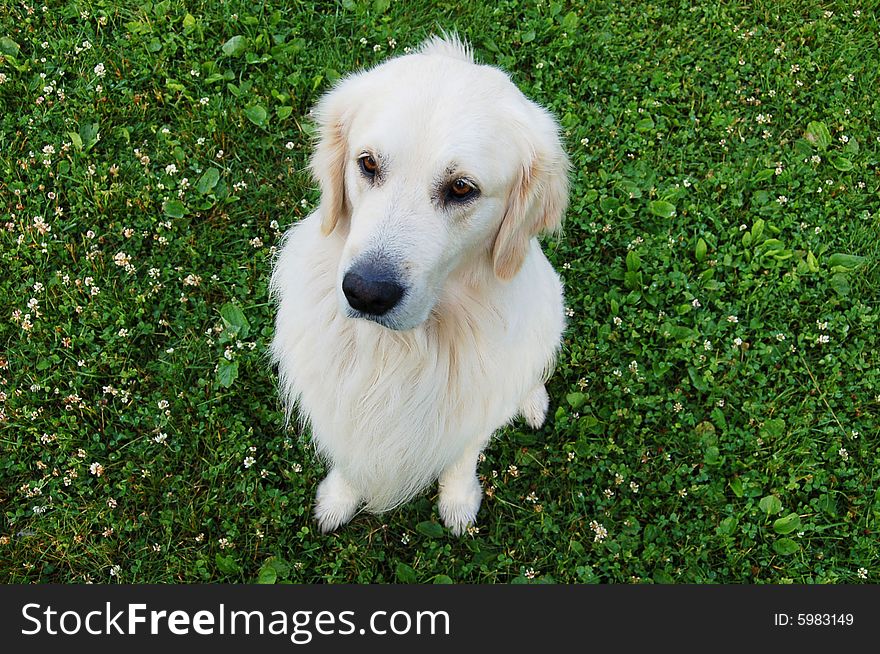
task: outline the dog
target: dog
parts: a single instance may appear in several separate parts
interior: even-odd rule
[[[475,63],[471,48],[454,35],[432,36],[414,51],[341,79],[313,109],[318,138],[309,166],[322,194],[317,209],[285,233],[273,270],[271,290],[278,307],[270,356],[278,368],[280,394],[289,416],[295,411],[330,470],[317,489],[314,516],[325,534],[348,522],[360,509],[379,514],[405,503],[439,479],[438,516],[453,534],[460,535],[475,521],[483,495],[476,471],[479,456],[495,432],[519,416],[535,429],[542,427],[550,403],[544,385],[553,368],[565,323],[562,282],[542,251],[536,236],[559,231],[568,201],[569,161],[561,143],[558,124],[549,112],[526,98],[501,69]]]

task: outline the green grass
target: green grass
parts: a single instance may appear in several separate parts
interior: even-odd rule
[[[280,580],[303,582],[877,582],[880,578],[880,471],[877,466],[880,416],[880,113],[877,3],[715,2],[468,3],[418,2],[267,3],[254,15],[251,2],[50,2],[46,8],[29,0],[0,6],[0,299],[0,580],[8,582],[170,582]],[[339,75],[399,53],[442,27],[471,39],[480,60],[506,68],[523,91],[559,116],[573,164],[571,204],[563,237],[544,246],[565,282],[571,316],[551,390],[551,420],[536,434],[517,424],[499,434],[479,468],[487,492],[475,534],[454,539],[439,526],[433,491],[387,516],[361,516],[335,535],[318,535],[309,513],[322,466],[299,433],[285,430],[266,353],[274,314],[267,292],[272,253],[282,231],[317,206],[318,194],[305,172],[311,133],[307,110]]]

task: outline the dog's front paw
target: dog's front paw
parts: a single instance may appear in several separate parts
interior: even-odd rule
[[[534,429],[539,429],[544,423],[549,405],[549,397],[543,383],[532,389],[520,408],[520,413],[530,427]]]
[[[321,532],[326,533],[334,530],[347,522],[353,517],[361,502],[360,496],[335,468],[327,476],[318,486],[314,514]]]
[[[443,522],[453,535],[460,536],[470,525],[474,524],[481,502],[482,492],[478,478],[474,475],[464,479],[459,478],[452,481],[441,482],[438,509]]]

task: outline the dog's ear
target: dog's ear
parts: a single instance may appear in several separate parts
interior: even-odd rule
[[[333,231],[340,219],[347,217],[350,209],[347,205],[344,183],[345,167],[348,150],[347,138],[352,109],[355,105],[352,96],[356,87],[355,77],[350,77],[345,79],[322,97],[312,112],[316,120],[318,140],[310,164],[310,169],[314,178],[320,186],[322,219],[321,226],[322,232],[327,236]]]
[[[529,103],[533,110],[530,121],[519,129],[523,142],[519,151],[524,153],[524,160],[516,181],[511,189],[502,223],[494,243],[492,254],[494,271],[498,278],[507,281],[515,276],[524,262],[533,237],[544,232],[558,232],[561,228],[563,216],[568,203],[568,182],[569,160],[562,147],[556,122],[549,113],[536,105]]]

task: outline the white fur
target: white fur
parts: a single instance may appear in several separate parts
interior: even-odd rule
[[[271,281],[278,307],[272,354],[278,365],[282,399],[311,429],[312,439],[332,470],[319,487],[315,515],[322,530],[329,531],[350,520],[359,508],[381,513],[405,502],[439,478],[441,519],[457,535],[475,520],[482,496],[476,473],[477,457],[494,432],[521,414],[533,428],[542,425],[549,403],[543,384],[554,362],[564,324],[561,284],[534,236],[558,229],[567,201],[567,159],[559,143],[556,123],[548,113],[525,98],[499,69],[474,64],[469,48],[454,37],[434,38],[417,51],[342,80],[318,105],[319,140],[311,167],[323,190],[320,207],[286,234]],[[345,273],[362,257],[381,257],[399,269],[407,292],[396,308],[375,322],[353,313],[340,287]],[[465,207],[439,201],[435,192],[444,177],[466,176],[477,183],[481,195]],[[383,173],[381,184],[366,181],[356,161],[364,151],[375,153]]]

